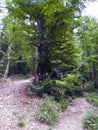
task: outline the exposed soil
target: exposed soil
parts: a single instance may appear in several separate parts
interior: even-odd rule
[[[36,119],[35,114],[38,110],[38,104],[40,100],[38,97],[31,97],[28,95],[29,91],[27,90],[26,85],[27,83],[31,82],[31,79],[23,80],[15,79],[8,79],[7,82],[3,83],[0,83],[0,130],[49,130],[49,128],[52,128],[52,130],[83,130],[82,125],[82,120],[85,114],[92,109],[92,106],[88,103],[84,97],[82,98],[78,98],[72,101],[71,105],[68,108],[68,109],[64,111],[66,112],[60,113],[58,122],[54,123],[56,124],[51,127],[45,124],[41,123]],[[17,126],[22,122],[24,126],[24,127]]]

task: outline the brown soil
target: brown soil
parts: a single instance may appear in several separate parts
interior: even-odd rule
[[[27,83],[31,82],[31,79],[24,80],[14,79],[16,80],[10,79],[8,79],[7,82],[3,83],[4,84],[0,83],[0,130],[49,130],[49,128],[52,128],[52,130],[83,130],[82,125],[82,120],[84,116],[88,111],[92,109],[92,106],[88,103],[84,97],[82,98],[78,98],[72,101],[71,105],[69,106],[67,110],[59,115],[59,121],[55,123],[56,124],[51,127],[45,124],[41,123],[36,119],[35,114],[38,110],[38,104],[40,100],[38,97],[32,97],[28,96],[29,91],[27,90],[26,85]],[[22,122],[24,125],[24,127],[22,127],[18,126],[19,122],[20,124]]]

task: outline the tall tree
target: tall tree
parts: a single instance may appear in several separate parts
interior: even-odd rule
[[[79,64],[76,59],[80,57],[79,52],[79,48],[77,44],[76,43],[73,31],[75,22],[80,15],[81,9],[84,5],[83,4],[84,1],[80,0],[74,0],[76,1],[70,0],[65,1],[63,0],[45,0],[47,1],[41,0],[24,0],[26,1],[20,0],[11,0],[6,2],[9,9],[9,14],[13,16],[15,21],[17,21],[17,17],[20,21],[24,21],[25,24],[29,24],[32,29],[32,34],[30,40],[35,47],[35,69],[34,73],[35,79],[35,83],[39,83],[39,81],[45,79],[46,76],[49,75],[54,68],[59,66],[59,65],[64,64],[68,70],[70,70],[74,68]],[[30,32],[26,32],[25,30],[25,33]]]

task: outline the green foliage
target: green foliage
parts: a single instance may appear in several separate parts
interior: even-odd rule
[[[76,76],[78,75],[73,74],[69,74],[62,80],[53,80],[49,78],[48,78],[39,84],[38,85],[30,84],[27,85],[35,95],[40,96],[42,96],[44,94],[52,95],[55,99],[55,100],[60,101],[63,97],[64,99],[67,98],[69,96],[75,97],[83,95],[82,94],[82,88],[81,83],[78,77]],[[67,107],[66,105],[65,107]]]
[[[66,96],[64,97],[70,96],[74,98],[78,96],[82,96],[83,89],[81,83],[81,81],[77,75],[73,74],[67,74],[66,78],[65,78],[62,80],[56,80],[56,83],[57,87],[61,94],[61,96]]]
[[[58,102],[63,95],[64,98],[64,91],[63,87],[57,84],[59,82],[58,80],[56,84],[56,81],[54,80],[52,80],[49,78],[39,84],[37,85],[32,84],[28,84],[27,87],[30,88],[31,92],[32,90],[32,93],[38,96],[43,96],[45,94],[52,95]]]
[[[67,110],[68,105],[70,101],[67,97],[67,99],[63,97],[60,97],[59,102],[61,111],[63,112],[66,108]]]
[[[98,85],[97,80],[98,76],[97,72],[98,74],[97,68],[98,70],[98,62],[97,64],[98,60],[97,58],[98,56],[98,38],[97,40],[98,34],[98,23],[96,19],[88,16],[85,16],[80,18],[81,24],[81,26],[79,26],[78,34],[80,43],[80,46],[82,50],[82,54],[81,63],[79,70],[83,78],[83,84],[85,84],[87,88],[88,86],[90,87],[89,83],[91,82],[88,83],[88,81],[93,81],[94,85],[98,86],[97,83]]]
[[[33,94],[34,94],[38,96],[43,96],[43,94],[47,94],[51,95],[52,94],[54,89],[55,89],[55,85],[53,80],[47,79],[46,80],[37,85],[30,83],[27,85],[28,89],[29,87]]]
[[[20,122],[19,121],[18,126],[22,128],[23,127],[25,126],[24,122]]]
[[[66,89],[65,87],[66,91],[66,95],[67,94],[71,96],[75,96],[73,95],[80,96],[82,95],[82,86],[78,76],[74,74],[69,74],[67,75],[65,81],[66,79]]]
[[[38,40],[42,47],[42,52],[40,48],[40,55],[39,53],[40,58],[39,58],[38,62],[40,62],[41,66],[44,71],[43,73],[37,72],[43,75],[49,74],[51,72],[48,70],[52,70],[51,71],[55,68],[59,67],[60,65],[64,64],[67,69],[72,69],[76,68],[80,65],[81,53],[80,55],[81,49],[79,46],[79,42],[76,41],[73,31],[74,27],[75,29],[77,19],[75,18],[78,18],[81,10],[80,5],[83,7],[80,0],[74,1],[76,2],[70,1],[71,0],[66,1],[66,7],[63,0],[57,1],[48,0],[44,1],[43,0],[34,2],[29,0],[28,1],[10,0],[8,1],[6,0],[6,4],[8,7],[8,15],[4,21],[5,29],[6,34],[5,32],[6,41],[10,42],[11,39],[13,39],[13,48],[11,52],[11,61],[13,65],[13,69],[14,68],[16,63],[14,62],[19,60],[20,56],[25,60],[26,65],[30,67],[31,70],[34,70],[34,67],[36,63],[36,58],[34,53],[37,46],[37,40]],[[41,22],[41,26],[37,26],[40,24]],[[36,25],[34,24],[37,23]]]
[[[92,81],[89,81],[85,82],[85,84],[83,86],[84,91],[90,92],[95,90],[94,82]]]
[[[63,86],[62,87],[66,86],[66,84],[67,84],[65,80],[61,81],[63,80],[56,80],[56,84],[59,86]]]
[[[88,94],[90,95],[87,96],[87,101],[88,101],[94,105],[98,106],[98,93],[96,92],[92,92]]]
[[[47,123],[48,125],[52,125],[54,123],[58,120],[58,116],[59,104],[51,97],[45,95],[39,105],[40,107],[40,111],[41,112],[37,113],[37,118],[39,121]]]
[[[56,80],[56,85],[58,90],[61,94],[61,96],[81,96],[83,91],[81,81],[79,78],[80,78],[80,75],[76,74],[67,74],[65,78],[61,80]]]
[[[82,95],[82,85],[86,91],[93,90],[95,83],[97,87],[98,69],[97,65],[98,61],[98,22],[94,18],[86,17],[80,17],[81,7],[83,10],[83,5],[86,0],[75,0],[73,3],[73,0],[65,0],[67,1],[59,0],[60,1],[52,0],[38,0],[34,1],[28,0],[29,1],[20,0],[22,1],[16,0],[6,0],[6,5],[8,9],[8,14],[3,21],[4,25],[3,32],[3,36],[1,35],[2,44],[0,52],[1,57],[4,62],[4,55],[6,55],[6,60],[10,62],[10,74],[17,73],[27,74],[29,72],[34,73],[35,78],[37,77],[39,81],[37,85],[30,84],[29,86],[36,95],[41,96],[45,93],[51,95],[53,95],[56,100],[60,100],[61,97],[66,98],[64,97],[70,96],[74,97]],[[7,54],[8,47],[12,43],[12,48],[11,46],[10,53],[11,53],[8,59]],[[3,66],[3,63],[8,64],[5,62],[0,63],[0,69],[5,71],[5,66]],[[50,74],[55,70],[56,75],[54,76]],[[77,29],[77,33],[74,32],[74,29]],[[74,73],[75,70],[80,72]],[[48,79],[49,75],[52,79]],[[80,73],[80,76],[76,73]]]
[[[84,123],[83,124],[84,128],[87,128],[89,130],[98,130],[98,113],[94,112],[90,112],[92,113],[88,113],[84,119]]]

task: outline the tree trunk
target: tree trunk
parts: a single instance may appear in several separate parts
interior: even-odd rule
[[[34,83],[38,84],[40,80],[43,76],[42,70],[43,68],[42,64],[42,60],[43,56],[42,58],[43,52],[43,31],[44,33],[43,24],[44,20],[43,19],[43,15],[40,15],[40,17],[37,21],[37,26],[36,24],[37,29],[36,40],[36,44],[35,59],[35,66],[34,79]]]
[[[10,64],[10,53],[12,45],[12,42],[11,42],[8,48],[7,55],[8,62],[7,63],[4,75],[4,79],[6,79],[8,76]]]
[[[36,60],[35,63],[36,61],[35,68],[34,77],[34,81],[37,85],[39,82],[39,77],[38,73],[39,69],[38,71],[39,61],[40,58],[39,57],[39,53],[38,49],[39,51],[38,46],[36,46],[35,59]]]
[[[91,68],[92,74],[91,73],[92,77],[92,81],[94,82],[94,69],[92,64]]]

